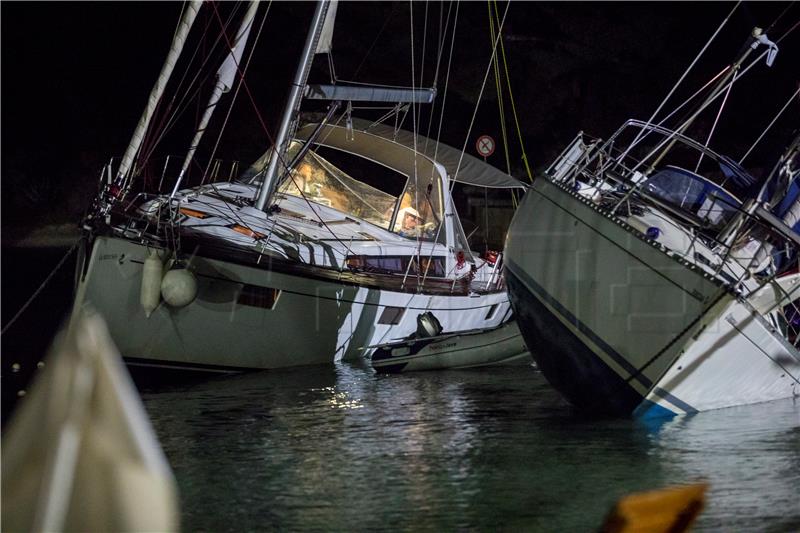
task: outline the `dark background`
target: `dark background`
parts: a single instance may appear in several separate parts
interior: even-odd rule
[[[182,6],[178,3],[86,3],[2,3],[2,224],[4,241],[43,223],[77,221],[94,190],[101,165],[124,151],[168,49]],[[542,169],[580,129],[602,138],[609,135],[627,118],[647,119],[730,10],[734,3],[661,2],[657,3],[515,3],[511,5],[503,36],[518,116],[529,159],[535,169]],[[272,130],[277,124],[314,4],[302,2],[273,2],[246,81],[258,113],[242,90],[218,155],[248,163],[271,144],[257,116]],[[334,60],[339,79],[411,85],[411,20],[409,3],[340,3],[334,42]],[[798,31],[782,41],[774,68],[759,65],[735,87],[711,145],[738,160],[797,86]],[[446,62],[442,64],[435,121],[445,95],[443,141],[462,148],[491,50],[486,2],[466,2],[460,4],[452,70],[446,95],[443,91]],[[773,41],[800,19],[800,5],[743,2],[673,101],[677,103],[709,79],[736,56],[753,26],[775,26],[769,34]],[[424,62],[424,85],[431,84],[440,23],[451,4],[413,3],[417,83]],[[769,165],[798,123],[797,105],[788,111],[747,163],[756,172]],[[465,146],[473,154],[476,136],[486,132],[502,142],[494,77],[490,75],[474,128]],[[186,49],[205,53],[220,22],[237,6],[220,2],[201,11]],[[522,179],[525,175],[506,96],[512,173]],[[206,96],[203,92],[183,113],[183,134],[195,124]],[[179,140],[166,139],[159,147],[163,153],[181,153],[189,145],[187,136]],[[326,81],[325,59],[317,61],[311,78]],[[717,106],[698,121],[698,130],[708,130],[716,113]],[[215,136],[225,112],[221,105],[207,137]],[[488,161],[505,169],[502,145]],[[197,159],[204,165],[210,148],[201,146]],[[418,122],[425,132],[429,118],[425,109]],[[427,11],[426,54],[423,62],[422,46]],[[209,30],[199,46],[195,42],[205,26]],[[497,6],[502,17],[506,3]]]

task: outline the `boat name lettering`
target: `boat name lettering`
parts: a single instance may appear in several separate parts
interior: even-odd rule
[[[439,350],[441,349],[455,347],[456,345],[455,341],[450,343],[435,345],[430,346],[431,350]]]

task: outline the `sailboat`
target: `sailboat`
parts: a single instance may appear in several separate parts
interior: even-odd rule
[[[336,2],[321,1],[317,4],[273,147],[237,177],[181,189],[182,179],[210,117],[204,116],[170,193],[133,193],[132,185],[143,163],[137,161],[149,123],[201,3],[187,4],[167,60],[123,159],[105,170],[101,190],[84,222],[84,238],[79,264],[75,307],[90,304],[103,315],[122,354],[129,364],[225,372],[316,364],[368,357],[375,346],[416,332],[420,315],[432,316],[448,332],[496,328],[511,320],[510,304],[502,275],[502,257],[481,258],[470,250],[451,195],[454,182],[489,188],[521,189],[517,179],[457,149],[389,123],[400,113],[434,101],[435,89],[308,84],[308,75],[314,55],[329,49]],[[221,68],[205,115],[209,115],[241,69],[243,51],[258,5],[252,4]],[[391,112],[375,122],[357,118],[350,113],[353,102],[392,103]],[[304,99],[331,101],[327,112],[316,122],[301,124],[297,114]]]
[[[685,135],[690,124],[704,109],[730,92],[730,86],[765,57],[770,65],[778,47],[757,27],[748,38],[743,54],[724,71],[699,107],[678,127],[670,129],[661,122],[629,120],[605,141],[580,133],[530,189],[516,212],[506,242],[506,277],[517,321],[540,369],[552,385],[575,406],[588,411],[642,417],[670,416],[800,395],[800,353],[797,348],[798,260],[798,139],[791,144],[766,180],[758,181],[733,159],[717,153],[708,144]],[[796,91],[781,111],[797,99]],[[757,49],[761,54],[747,61]]]

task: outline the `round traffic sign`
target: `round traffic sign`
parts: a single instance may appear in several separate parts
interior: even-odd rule
[[[476,142],[476,150],[482,157],[486,158],[490,156],[494,153],[495,149],[495,142],[493,138],[488,135],[481,135]]]

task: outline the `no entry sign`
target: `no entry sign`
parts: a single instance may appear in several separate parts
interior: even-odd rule
[[[488,135],[481,135],[476,142],[476,150],[482,157],[486,158],[490,156],[494,153],[495,149],[495,142],[493,138]]]

